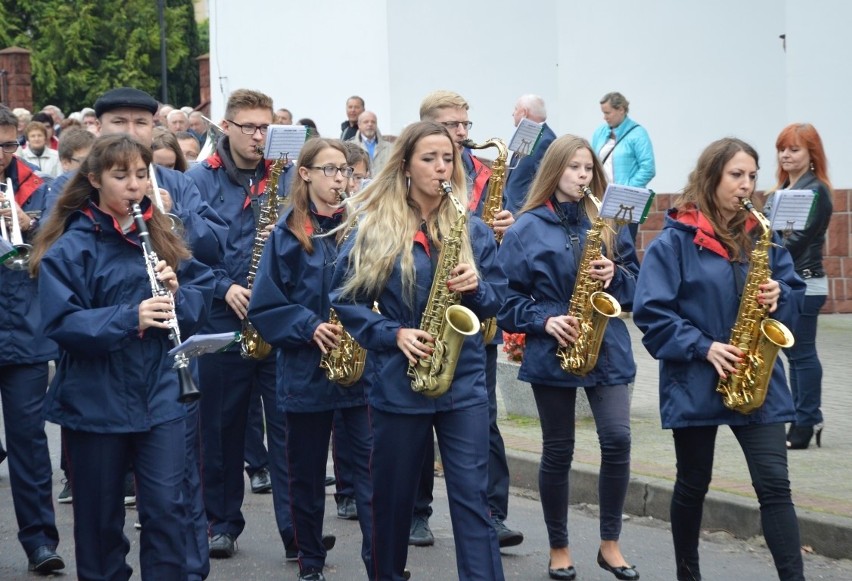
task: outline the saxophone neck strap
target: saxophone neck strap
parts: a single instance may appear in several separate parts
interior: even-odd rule
[[[570,249],[573,253],[575,263],[579,264],[581,257],[581,242],[579,236],[570,226],[568,217],[554,194],[550,200],[551,206],[568,238],[568,244],[566,244],[566,249]]]

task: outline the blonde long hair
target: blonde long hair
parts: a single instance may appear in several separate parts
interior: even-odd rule
[[[520,211],[519,215],[546,204],[557,189],[560,180],[573,156],[581,149],[586,149],[591,153],[593,161],[592,180],[588,186],[600,201],[607,187],[607,179],[603,167],[588,141],[580,137],[569,135],[565,135],[556,139],[547,149],[529,191],[526,202]],[[615,254],[615,223],[611,220],[605,220],[608,226],[603,231],[602,236],[608,258],[612,259]],[[584,212],[592,223],[598,218],[598,209],[589,197],[584,197],[580,203]]]
[[[382,292],[397,261],[401,260],[402,280],[406,304],[413,305],[415,293],[415,273],[412,243],[421,223],[420,210],[410,198],[405,173],[416,146],[423,138],[434,135],[444,136],[453,146],[453,168],[450,180],[454,194],[466,209],[468,196],[465,173],[460,154],[447,131],[442,125],[429,121],[413,123],[405,128],[395,142],[387,164],[373,181],[363,190],[345,201],[349,214],[340,228],[344,231],[358,224],[350,257],[350,271],[342,287],[344,297],[363,295],[376,298]],[[444,198],[437,210],[430,217],[427,224],[430,237],[439,249],[442,239],[448,236],[457,218],[456,210],[448,199]],[[464,235],[460,260],[475,266],[469,236]]]

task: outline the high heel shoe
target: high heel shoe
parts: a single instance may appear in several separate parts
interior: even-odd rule
[[[570,566],[556,569],[550,567],[551,563],[548,563],[548,575],[550,579],[561,581],[574,581],[577,576],[576,570],[574,566]]]
[[[821,447],[821,437],[824,425],[821,423],[814,426],[796,426],[791,428],[787,436],[787,448],[791,450],[808,449],[812,436],[816,435],[816,443],[817,447]]]
[[[612,573],[617,579],[630,581],[639,579],[640,575],[634,566],[630,566],[614,567],[608,564],[603,557],[601,550],[599,549],[597,556],[597,564],[603,569]]]

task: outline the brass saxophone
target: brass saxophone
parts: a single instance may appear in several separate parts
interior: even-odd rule
[[[363,374],[367,352],[342,326],[335,309],[330,308],[328,323],[334,325],[340,326],[343,331],[338,346],[321,355],[320,368],[324,369],[329,380],[345,387],[353,386]],[[346,240],[351,232],[352,226],[343,236],[341,243]],[[346,196],[341,194],[341,202]],[[378,311],[375,303],[373,310]]]
[[[468,139],[462,142],[463,146],[473,149],[485,149],[493,146],[499,152],[492,165],[492,172],[486,197],[483,203],[482,220],[493,230],[496,241],[498,245],[502,242],[503,234],[493,229],[496,214],[503,210],[503,193],[505,185],[508,154],[508,148],[504,142],[498,138],[492,138],[481,144],[477,144]],[[487,344],[493,340],[497,330],[496,316],[482,322],[483,341]]]
[[[768,219],[756,210],[749,199],[742,199],[742,207],[757,219],[763,231],[751,254],[749,271],[746,279],[736,320],[731,332],[729,344],[738,347],[744,354],[742,363],[725,379],[720,379],[716,389],[722,396],[724,407],[748,415],[763,405],[767,394],[767,390],[779,349],[792,347],[795,339],[789,329],[779,321],[769,318],[767,308],[758,302],[759,286],[771,278],[769,260],[772,232]]]
[[[585,245],[581,258],[569,307],[568,315],[578,319],[580,327],[579,334],[575,342],[565,347],[559,346],[556,353],[561,367],[565,372],[584,377],[595,367],[607,324],[610,318],[618,316],[621,312],[621,305],[613,296],[603,291],[603,281],[591,278],[588,271],[592,268],[591,261],[599,259],[602,254],[602,233],[607,224],[599,216],[586,236]],[[600,212],[601,205],[588,186],[581,186],[580,191],[592,201]]]
[[[450,278],[450,273],[458,263],[467,220],[465,209],[453,194],[451,186],[448,182],[443,182],[441,188],[457,211],[457,217],[449,235],[443,241],[428,300],[422,316],[420,329],[427,332],[434,340],[433,352],[429,357],[420,360],[415,364],[409,364],[407,373],[412,379],[411,386],[414,391],[433,398],[443,395],[450,388],[465,337],[476,334],[480,329],[480,322],[477,316],[469,309],[460,305],[460,295],[448,289],[447,282]]]
[[[251,289],[254,281],[265,244],[265,240],[261,235],[269,224],[277,223],[279,202],[278,191],[278,182],[283,169],[287,162],[287,158],[281,157],[271,165],[265,191],[267,198],[266,204],[259,213],[249,270],[247,278],[247,288]],[[257,330],[246,317],[242,322],[240,345],[242,358],[262,360],[270,354],[272,346],[263,339]]]

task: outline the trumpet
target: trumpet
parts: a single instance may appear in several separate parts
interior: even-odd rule
[[[0,202],[0,209],[11,209],[11,215],[8,220],[10,224],[7,227],[7,217],[0,218],[0,256],[0,260],[5,267],[15,271],[27,270],[29,263],[29,256],[32,249],[31,245],[24,243],[19,221],[14,195],[14,191],[11,179],[7,178],[3,198]]]
[[[165,212],[162,196],[160,192],[156,176],[154,164],[152,162],[149,166],[149,178],[152,186],[153,198],[155,204],[158,210],[170,219],[172,232],[183,238],[184,230],[184,226],[182,220],[175,214]]]

